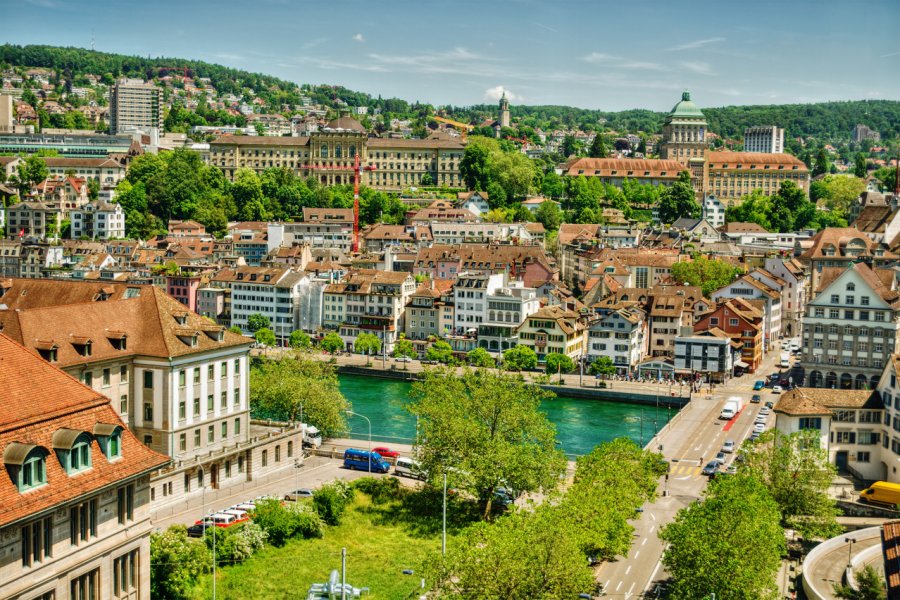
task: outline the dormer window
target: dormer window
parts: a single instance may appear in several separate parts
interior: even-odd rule
[[[92,353],[92,340],[85,337],[72,337],[72,345],[78,354],[83,357],[90,357]]]
[[[38,341],[35,345],[36,349],[42,357],[49,362],[55,362],[58,360],[57,355],[58,346],[51,341]]]
[[[43,448],[33,445],[14,442],[6,447],[3,457],[6,468],[11,480],[16,486],[19,492],[23,492],[43,486],[47,483],[46,470],[46,461],[47,451]]]
[[[120,331],[110,331],[107,333],[107,337],[109,340],[111,345],[117,350],[124,351],[127,347],[126,339],[127,337],[125,333]]]
[[[176,321],[179,325],[186,325],[187,319],[187,313],[177,313],[173,314],[173,316]]]
[[[121,443],[122,433],[122,429],[121,425],[115,424],[97,423],[94,427],[93,432],[99,443],[101,450],[107,459],[111,461],[122,457]]]
[[[70,476],[88,470],[92,467],[91,450],[91,437],[87,432],[62,428],[53,434],[53,446],[61,465]]]

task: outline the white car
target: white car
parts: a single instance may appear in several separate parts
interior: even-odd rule
[[[763,415],[765,416],[770,414],[771,410],[767,406],[763,406],[760,410],[758,414]]]
[[[772,393],[775,394],[779,394],[783,392],[783,388],[779,385],[775,385],[772,389]]]
[[[755,424],[753,428],[753,432],[757,433],[761,433],[765,431],[766,426],[765,423],[759,422]]]
[[[401,356],[394,359],[398,362],[412,362],[411,358],[407,356]]]
[[[766,415],[759,414],[755,419],[755,423],[766,423],[767,419]]]
[[[721,451],[725,453],[733,453],[735,449],[735,442],[732,440],[726,440],[723,445]]]

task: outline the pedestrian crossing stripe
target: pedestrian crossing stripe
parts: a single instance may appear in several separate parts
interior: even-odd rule
[[[699,476],[702,470],[702,467],[697,465],[679,464],[671,464],[669,470],[670,476],[684,475]]]

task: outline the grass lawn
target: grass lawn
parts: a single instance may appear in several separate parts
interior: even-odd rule
[[[426,558],[440,552],[440,521],[433,516],[434,511],[426,509],[432,515],[425,515],[401,501],[392,501],[378,505],[373,504],[368,496],[357,491],[353,504],[347,509],[339,526],[326,528],[323,539],[291,540],[283,548],[267,547],[242,564],[219,568],[217,580],[217,597],[228,599],[254,599],[305,598],[311,583],[326,583],[333,568],[340,571],[342,546],[347,548],[347,583],[359,588],[368,586],[370,593],[366,598],[395,600],[418,597],[420,593],[420,567]],[[212,577],[208,574],[198,583],[193,597],[199,600],[212,597]],[[449,524],[448,536],[456,532],[462,523]],[[403,575],[402,569],[414,569],[415,576]]]

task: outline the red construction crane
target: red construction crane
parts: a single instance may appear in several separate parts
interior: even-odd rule
[[[183,80],[186,80],[188,77],[188,72],[189,68],[186,66],[177,67],[169,66],[158,66],[152,68],[156,70],[178,71],[182,71],[183,75]]]
[[[360,171],[375,171],[375,167],[370,165],[362,167],[360,165],[360,156],[357,152],[355,155],[355,164],[351,167],[333,164],[329,165],[314,165],[310,164],[302,165],[302,168],[316,170],[343,171],[352,171],[354,175],[353,225],[352,251],[357,252],[359,248],[358,240],[359,222],[359,199]]]
[[[521,143],[523,150],[527,150],[532,143],[529,139],[525,138],[518,138],[510,136],[506,136],[505,140],[506,139],[512,141]]]

